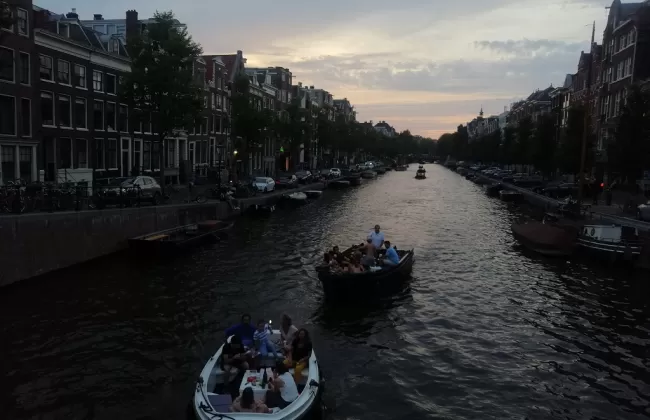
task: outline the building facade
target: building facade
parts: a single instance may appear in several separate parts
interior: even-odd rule
[[[35,52],[34,37],[34,26],[31,0],[15,0],[11,7],[11,13],[14,18],[13,24],[0,29],[0,186],[19,179],[29,182],[38,180],[38,171],[37,158],[41,135],[40,131],[39,104],[34,98],[34,92],[38,91],[38,78],[34,77],[38,64],[38,57]]]

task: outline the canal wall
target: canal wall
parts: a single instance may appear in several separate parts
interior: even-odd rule
[[[311,184],[288,190],[281,190],[244,199],[237,200],[239,210],[234,210],[225,202],[213,201],[203,204],[178,204],[70,212],[36,213],[0,216],[0,287],[6,285],[100,257],[125,249],[128,245],[128,239],[149,233],[205,220],[221,220],[238,216],[251,206],[276,204],[286,193],[311,190],[323,190],[330,181]]]
[[[0,286],[4,286],[18,281],[83,262],[121,250],[128,246],[128,239],[156,231],[205,220],[230,218],[232,214],[227,203],[214,202],[203,204],[186,204],[74,212],[36,213],[17,215],[0,216]]]
[[[531,205],[546,210],[553,210],[558,208],[563,202],[534,192],[530,190],[497,180],[475,172],[474,174],[484,179],[494,183],[499,183],[507,190],[520,192],[523,196],[525,201]],[[650,232],[650,223],[635,219],[608,214],[595,211],[589,211],[588,213],[591,219],[619,225],[628,226],[632,227],[644,232]]]

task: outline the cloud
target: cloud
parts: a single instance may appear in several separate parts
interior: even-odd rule
[[[405,60],[397,54],[382,54],[325,56],[296,60],[289,65],[296,76],[306,75],[323,86],[402,91],[419,91],[462,94],[523,95],[537,88],[545,87],[553,82],[558,83],[562,82],[566,73],[575,67],[581,50],[581,44],[547,40],[524,40],[518,41],[477,41],[477,48],[494,50],[508,56],[495,59],[458,59],[446,62]]]
[[[524,38],[520,40],[492,41],[475,41],[474,46],[480,49],[493,51],[499,54],[510,56],[523,57],[550,56],[556,54],[568,53],[573,54],[580,51],[580,47],[584,47],[584,43],[566,42],[556,40],[544,39],[532,40]]]

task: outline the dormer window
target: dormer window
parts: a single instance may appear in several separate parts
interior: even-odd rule
[[[114,53],[119,53],[119,41],[116,39],[110,39],[109,42],[109,52]]]
[[[66,38],[69,38],[70,36],[69,29],[69,25],[68,24],[59,22],[58,25],[58,34]]]

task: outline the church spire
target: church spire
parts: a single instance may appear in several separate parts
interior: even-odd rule
[[[479,116],[482,118],[484,114],[482,106],[481,107],[480,111]]]

